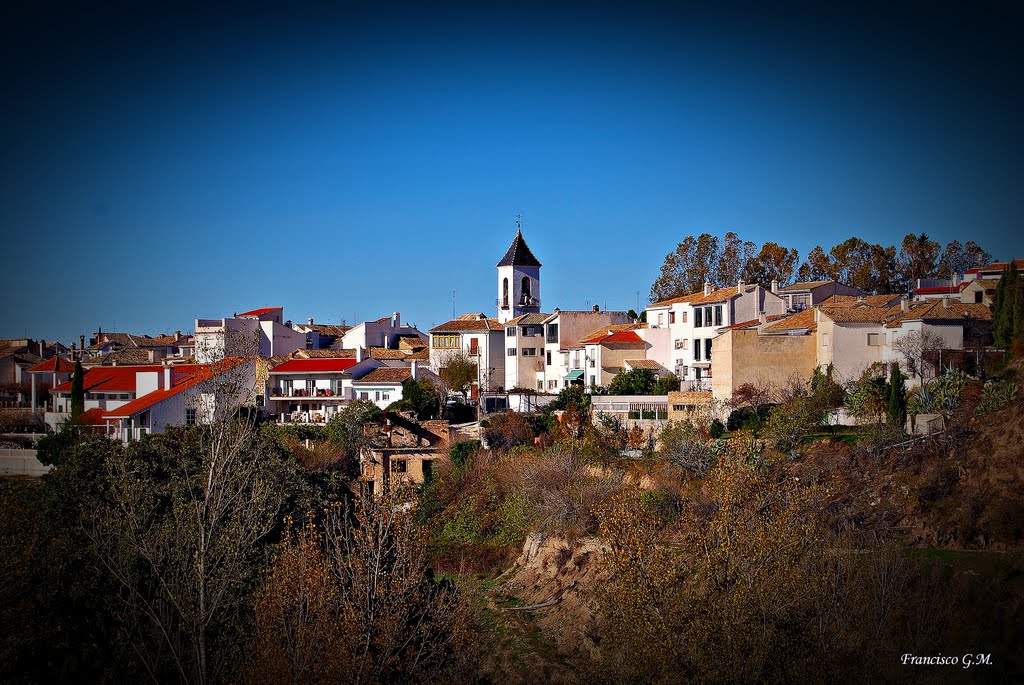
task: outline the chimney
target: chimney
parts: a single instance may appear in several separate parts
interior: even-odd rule
[[[392,328],[396,328],[400,327],[400,312],[394,311],[392,317]]]
[[[291,320],[286,320],[284,323],[285,326],[292,329],[293,323]]]
[[[385,335],[383,340],[384,344],[384,349],[390,349],[390,335]]]
[[[900,302],[900,307],[902,312],[905,313],[909,312],[910,306],[909,300],[906,296],[902,296]]]
[[[85,346],[85,337],[84,335],[80,335],[79,342],[80,342],[79,347],[80,350],[84,350]]]
[[[857,303],[858,305],[862,305],[866,304],[866,300],[865,296],[862,295],[857,297]]]
[[[357,363],[358,363],[363,361],[363,348],[357,345],[356,350],[356,359]]]
[[[163,370],[163,389],[167,390],[171,388],[172,382],[172,378],[171,369],[170,365],[165,362]]]
[[[314,324],[314,318],[312,317],[308,317],[307,322],[308,325],[311,326]]]
[[[181,334],[180,330],[175,332],[174,337],[174,341],[176,342],[180,340],[181,338]]]
[[[737,292],[738,294],[742,294],[744,289],[745,283],[744,278],[743,280],[742,278],[738,280],[737,288]]]
[[[711,282],[705,279],[704,286],[704,295],[706,296],[712,294],[713,288]]]
[[[560,311],[561,310],[557,307],[556,306],[553,310],[553,313],[558,314]]]
[[[762,325],[767,323],[767,318],[766,314],[763,310],[759,312],[758,316],[758,320],[759,324],[763,324]]]
[[[942,300],[942,305],[944,309],[949,309],[950,307],[950,298],[948,297],[943,297]]]
[[[593,304],[593,312],[595,312],[595,313],[600,311],[599,305],[595,304],[594,306]]]
[[[773,293],[777,293],[779,285],[779,283],[777,279],[773,279],[771,282],[771,292]]]
[[[413,381],[417,380],[418,368],[418,363],[415,359],[411,361],[411,377]]]

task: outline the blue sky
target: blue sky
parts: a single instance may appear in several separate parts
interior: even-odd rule
[[[85,7],[0,9],[1,108],[0,219],[9,262],[0,273],[4,296],[0,335],[72,340],[97,328],[153,333],[191,329],[194,317],[215,317],[263,305],[284,305],[290,319],[330,321],[376,318],[396,309],[424,330],[450,317],[454,289],[458,311],[494,311],[495,265],[514,235],[517,213],[542,268],[543,308],[580,308],[593,303],[624,310],[644,301],[664,256],[688,233],[735,231],[758,244],[770,239],[806,252],[818,243],[826,248],[852,235],[891,245],[920,230],[941,241],[974,239],[998,257],[1024,256],[1024,136],[1022,132],[1021,17],[1008,5],[859,5],[851,9],[733,4],[701,9],[652,5],[335,4],[208,9],[183,3],[96,3]]]

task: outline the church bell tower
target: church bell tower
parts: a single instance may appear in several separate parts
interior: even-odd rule
[[[519,220],[517,218],[517,234],[502,259],[497,263],[498,281],[498,320],[503,323],[524,314],[540,312],[540,272],[541,264],[531,251],[523,237]]]

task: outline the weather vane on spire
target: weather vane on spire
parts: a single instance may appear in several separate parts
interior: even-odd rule
[[[521,233],[521,214],[517,213],[516,218],[517,231]]]

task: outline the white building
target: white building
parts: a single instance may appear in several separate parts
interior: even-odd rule
[[[445,367],[446,361],[450,356],[461,353],[469,357],[477,366],[477,380],[471,388],[471,401],[477,400],[480,394],[504,391],[505,375],[505,327],[497,319],[487,317],[483,312],[463,315],[430,329],[430,368],[436,372]]]
[[[372,359],[358,360],[354,357],[346,358],[328,357],[324,358],[299,358],[291,359],[273,368],[268,375],[267,402],[269,414],[281,423],[326,423],[353,399],[352,380],[382,366],[381,362]]]
[[[221,319],[195,319],[195,360],[200,363],[210,363],[227,357],[259,355],[263,357],[286,356],[297,350],[306,347],[306,333],[287,326],[283,320],[283,307],[264,307]]]
[[[543,365],[536,378],[537,389],[549,393],[557,393],[572,383],[586,384],[585,375],[579,364],[579,353],[583,348],[582,340],[601,327],[630,324],[629,315],[624,311],[602,311],[595,305],[592,310],[556,310],[543,321],[544,331]]]
[[[785,314],[788,305],[782,298],[757,284],[748,285],[741,281],[736,286],[714,289],[710,282],[705,282],[704,291],[655,303],[646,308],[648,326],[652,329],[668,329],[672,343],[669,359],[662,362],[682,381],[682,390],[711,390],[710,385],[713,339],[723,330],[731,326],[747,322],[754,323],[760,319]]]

